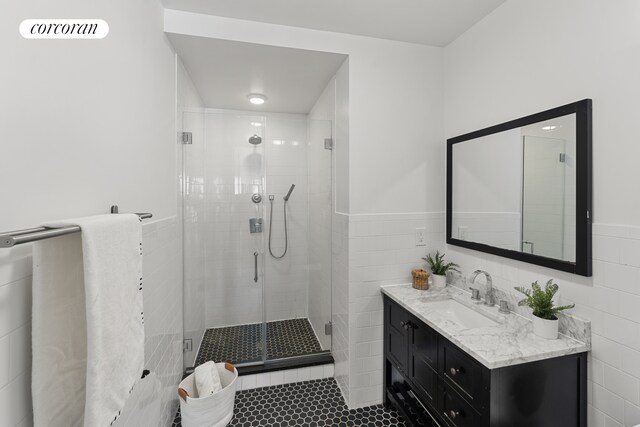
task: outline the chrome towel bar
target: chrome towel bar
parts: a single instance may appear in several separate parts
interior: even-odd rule
[[[51,227],[41,227],[19,230],[8,232],[0,233],[0,248],[9,248],[21,244],[74,233],[81,231],[80,226],[68,226],[66,227],[53,228]],[[152,218],[152,213],[136,213],[142,219]],[[113,206],[112,209],[112,213],[117,213],[117,207]]]

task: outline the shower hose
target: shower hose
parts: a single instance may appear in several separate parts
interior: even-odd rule
[[[272,228],[273,216],[273,205],[274,199],[270,197],[270,214],[269,227],[268,248],[270,253],[273,258],[277,259],[281,259],[286,255],[288,247],[287,217],[286,210],[287,200],[284,200],[284,208],[283,212],[284,218],[284,223],[285,245],[284,252],[279,256],[275,255],[272,250],[271,245]]]

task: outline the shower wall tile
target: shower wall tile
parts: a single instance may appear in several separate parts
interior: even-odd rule
[[[335,362],[335,378],[346,401],[350,402],[350,348],[349,344],[350,334],[349,289],[349,216],[343,214],[333,213],[332,218],[332,276],[331,280],[332,292],[331,298],[332,304],[332,352]]]
[[[176,244],[178,240],[179,222],[175,217],[143,223],[143,265],[145,320],[145,367],[156,373],[163,384],[158,395],[149,398],[161,401],[160,425],[170,426],[178,404],[175,394],[175,390],[180,380],[182,371],[182,283],[180,263],[180,246]],[[31,382],[31,245],[22,245],[2,253],[0,264],[0,301],[11,302],[0,309],[0,394],[0,425],[32,425],[32,416],[30,386]]]
[[[218,111],[205,114],[206,142],[204,149],[204,186],[203,190],[204,220],[200,217],[205,267],[204,279],[205,295],[206,327],[216,327],[258,322],[262,321],[262,302],[264,297],[267,321],[307,316],[308,271],[308,229],[307,124],[306,115],[279,115],[253,116]],[[268,237],[270,215],[268,195],[274,194],[272,250],[277,256],[284,251],[283,197],[293,183],[295,189],[287,205],[288,253],[282,260],[270,257],[266,244]],[[249,234],[249,218],[263,218],[263,233]],[[254,282],[253,252],[259,252],[259,283]],[[247,138],[256,133],[264,139],[261,145],[250,145]],[[254,192],[263,195],[263,202],[257,206],[250,200]],[[264,126],[253,126],[252,122],[262,122]]]
[[[631,426],[640,423],[640,370],[638,362],[640,358],[640,317],[636,315],[640,301],[640,268],[633,248],[640,247],[640,226],[593,223],[593,276],[588,278],[452,246],[443,246],[449,257],[461,266],[462,278],[468,277],[474,269],[483,269],[492,274],[494,289],[512,295],[514,286],[527,286],[535,280],[545,282],[551,278],[560,286],[555,301],[561,305],[576,303],[572,314],[591,322],[592,331],[591,338],[592,350],[589,355],[588,390],[589,425],[620,425]],[[467,288],[468,284],[463,280],[461,284]]]

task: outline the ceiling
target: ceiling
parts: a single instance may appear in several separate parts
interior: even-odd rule
[[[346,58],[345,55],[279,47],[166,33],[184,64],[206,106],[210,108],[217,108],[266,112],[299,113],[305,114],[309,112],[332,77]],[[268,97],[264,105],[258,106],[249,103],[246,96],[251,93],[260,93]]]
[[[374,37],[444,47],[507,0],[163,0],[164,7],[173,9],[232,18],[336,32]]]

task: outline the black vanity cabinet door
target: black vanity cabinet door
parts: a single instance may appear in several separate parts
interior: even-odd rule
[[[385,317],[385,352],[386,356],[399,372],[408,376],[407,364],[408,360],[408,340],[410,320],[410,316],[408,312],[397,304],[388,299],[385,299],[384,313]]]
[[[409,358],[408,375],[420,397],[435,408],[437,403],[437,377],[438,335],[434,330],[412,316],[409,326]]]
[[[486,425],[481,418],[480,414],[458,393],[450,386],[443,382],[440,391],[440,402],[439,407],[441,411],[441,416],[450,427],[480,427]]]
[[[448,381],[452,387],[465,399],[480,411],[485,408],[490,371],[482,366],[471,357],[444,338],[441,338],[439,344],[439,368],[438,372],[443,380]]]

